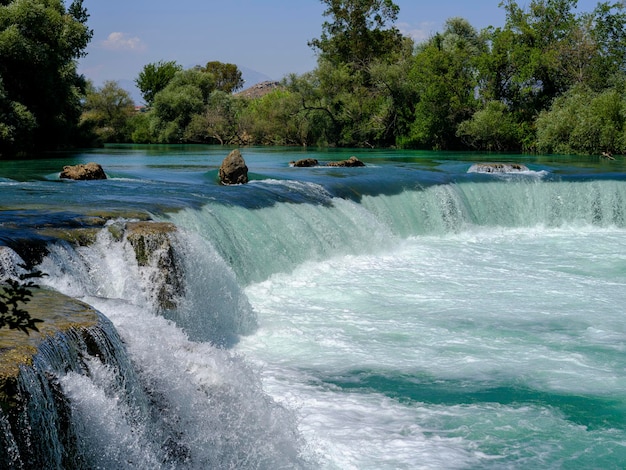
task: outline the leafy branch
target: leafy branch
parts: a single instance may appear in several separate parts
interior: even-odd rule
[[[19,280],[11,279],[5,280],[6,284],[0,288],[0,328],[7,326],[11,329],[18,329],[29,335],[29,330],[39,331],[35,323],[43,322],[43,320],[31,318],[30,314],[20,306],[30,302],[33,294],[31,289],[39,287],[32,279],[44,277],[43,273],[39,271],[35,271],[19,275]]]

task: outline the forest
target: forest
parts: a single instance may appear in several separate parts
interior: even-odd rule
[[[172,60],[146,64],[135,80],[146,106],[138,110],[129,93],[112,80],[96,87],[77,72],[77,65],[93,34],[88,25],[89,15],[81,0],[73,0],[67,7],[63,0],[0,0],[0,156],[24,155],[55,149],[98,146],[107,143],[198,143],[229,145],[272,145],[501,151],[600,155],[626,154],[626,8],[623,2],[599,2],[593,11],[576,13],[577,0],[532,0],[524,6],[513,0],[503,0],[498,7],[505,10],[505,24],[477,30],[466,19],[455,17],[448,19],[442,30],[423,42],[414,42],[395,26],[400,8],[391,0],[321,0],[325,7],[321,36],[308,42],[317,55],[316,69],[304,74],[287,76],[266,94],[252,98],[238,93],[243,83],[237,65],[212,61],[186,69]]]

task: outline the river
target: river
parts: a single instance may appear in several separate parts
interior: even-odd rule
[[[49,252],[37,267],[47,274],[42,284],[92,305],[109,318],[119,334],[147,400],[141,405],[118,392],[112,372],[94,360],[87,376],[70,372],[58,378],[68,400],[87,468],[228,468],[429,469],[626,468],[626,165],[620,156],[614,161],[580,157],[372,150],[323,150],[283,148],[242,148],[251,181],[246,185],[224,187],[217,183],[218,168],[229,149],[198,146],[112,146],[35,160],[0,161],[0,244],[17,248],[31,239],[42,239]],[[184,276],[184,294],[177,307],[160,313],[151,297],[151,278],[137,263],[130,248],[103,229],[93,244],[78,247],[41,237],[42,226],[77,228],[98,214],[107,214],[112,224],[142,215],[178,226],[173,249]],[[77,183],[57,178],[63,165],[99,161],[110,179]],[[486,173],[471,170],[476,162],[515,162],[527,166],[525,171]],[[367,165],[361,168],[324,167],[323,162],[344,159],[354,154]],[[316,157],[320,166],[294,169],[289,161]]]

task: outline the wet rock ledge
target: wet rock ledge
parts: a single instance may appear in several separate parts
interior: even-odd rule
[[[24,307],[32,317],[44,320],[37,324],[39,331],[30,331],[28,335],[23,332],[6,328],[0,329],[0,408],[7,414],[25,398],[19,396],[17,384],[22,367],[32,367],[34,359],[43,343],[57,335],[72,331],[81,335],[88,336],[88,330],[98,325],[100,318],[97,312],[87,304],[50,290],[34,288],[32,300]]]

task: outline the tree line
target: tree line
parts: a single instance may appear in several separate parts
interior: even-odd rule
[[[161,61],[145,65],[136,80],[146,107],[138,113],[128,93],[111,81],[98,88],[76,76],[71,64],[81,55],[92,33],[86,26],[87,14],[79,0],[74,0],[66,12],[61,1],[25,0],[0,4],[0,37],[0,153],[25,136],[36,135],[58,146],[65,134],[57,132],[61,124],[66,134],[73,130],[74,144],[93,145],[105,142],[229,144],[415,148],[442,150],[466,149],[552,153],[626,154],[626,9],[623,2],[601,2],[590,12],[577,12],[577,0],[533,0],[525,7],[512,0],[499,3],[505,12],[505,25],[477,30],[464,18],[450,18],[439,33],[418,44],[395,27],[400,8],[391,0],[322,0],[326,7],[321,36],[308,42],[318,56],[316,69],[304,74],[287,76],[276,89],[258,98],[245,98],[234,93],[242,87],[241,73],[235,65],[215,62],[185,70],[174,61]],[[28,81],[34,66],[21,54],[21,62],[5,63],[5,44],[13,39],[8,10],[43,4],[55,5],[80,36],[50,67],[60,77],[53,85],[66,91],[53,97],[65,105],[52,122],[38,119],[44,95],[28,96],[28,86],[16,87],[10,67],[24,67],[19,76]]]

